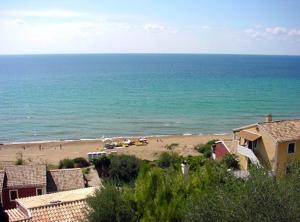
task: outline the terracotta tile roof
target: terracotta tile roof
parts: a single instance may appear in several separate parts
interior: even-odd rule
[[[5,171],[1,170],[0,173],[0,193],[2,193],[2,190],[4,185],[4,181]]]
[[[83,188],[85,187],[83,175],[82,170],[79,168],[76,168],[72,169],[67,169],[51,170],[47,172],[47,192],[53,192],[71,190]]]
[[[76,222],[83,221],[86,219],[87,205],[85,200],[78,200],[80,201],[69,202],[61,204],[58,204],[50,206],[41,207],[32,209],[31,212],[32,217],[30,221],[31,222]]]
[[[98,189],[95,187],[88,187],[90,188],[86,188],[74,190],[60,192],[48,194],[37,196],[22,198],[15,200],[22,206],[28,209],[42,207],[49,205],[50,206],[56,203],[58,204],[63,203],[75,201],[82,200],[86,199],[89,196],[94,194],[94,192]]]
[[[25,222],[77,222],[86,220],[87,206],[86,201],[85,201],[88,196],[93,195],[98,188],[94,187],[86,188],[68,191],[60,192],[38,196],[23,198],[16,200],[22,209],[27,210],[28,215],[22,212],[19,208],[12,210],[6,210],[9,216],[9,220],[13,222],[20,221]],[[28,217],[29,214],[32,217]]]
[[[3,169],[6,173],[7,179],[7,187],[12,187],[33,186],[46,186],[46,165],[18,165],[16,166],[7,166]]]
[[[14,209],[7,210],[4,212],[6,212],[9,218],[9,222],[25,222],[30,221],[30,217],[20,210],[21,209],[16,208]]]
[[[258,125],[259,129],[263,130],[269,134],[272,138],[279,142],[289,141],[300,140],[300,119],[296,119],[292,120],[283,120],[279,121],[267,122],[259,123]]]

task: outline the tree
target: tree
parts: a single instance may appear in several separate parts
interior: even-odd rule
[[[129,183],[133,182],[136,178],[138,174],[140,165],[140,160],[134,156],[124,155],[117,155],[119,156],[104,157],[100,157],[100,158],[93,161],[93,162],[98,173],[99,177],[103,177],[109,180],[111,180],[121,185],[124,183]]]
[[[162,168],[167,168],[171,166],[175,166],[176,164],[179,165],[181,161],[181,158],[177,155],[179,154],[174,153],[168,154],[170,153],[165,152],[163,153],[162,153],[157,161],[158,166]]]
[[[60,160],[59,165],[59,169],[65,169],[74,168],[75,166],[74,161],[71,159],[66,158],[62,160]]]
[[[138,175],[140,164],[140,160],[134,156],[122,155],[118,156],[112,156],[111,159],[111,163],[109,167],[109,177],[115,181],[119,181],[121,183],[126,183],[133,182],[136,178]]]
[[[122,195],[122,191],[113,185],[109,184],[105,184],[104,188],[103,188],[95,193],[95,196],[92,196],[87,199],[87,202],[90,209],[88,212],[88,220],[91,222],[129,222],[134,221],[134,210],[130,208],[130,206],[123,200]]]
[[[201,144],[195,146],[194,149],[203,154],[205,157],[210,158],[211,158],[212,154],[212,145],[215,144],[216,140],[212,140],[208,141],[205,145]]]
[[[110,163],[111,165],[111,162],[109,158],[104,156],[105,157],[101,157],[97,159],[94,159],[93,162],[94,165],[96,170],[97,170],[98,176],[101,177],[109,176],[109,172],[108,174]]]
[[[174,221],[172,222],[181,221],[183,214],[184,201],[186,193],[186,186],[184,182],[183,177],[181,173],[172,169],[168,170],[167,171],[156,167],[144,170],[143,170],[137,179],[135,191],[134,195],[136,203],[136,209],[139,221],[165,221],[167,222]]]
[[[223,158],[221,162],[223,164],[228,168],[237,169],[239,169],[239,163],[235,155],[230,154],[226,154]]]
[[[84,158],[82,157],[77,157],[79,158],[74,158],[73,160],[76,167],[82,168],[90,166],[89,162]]]
[[[228,175],[223,181],[211,181],[210,185],[205,190],[203,189],[199,192],[195,193],[189,197],[186,203],[186,208],[185,221],[263,221],[267,222],[276,221],[300,221],[299,212],[300,203],[299,182],[299,173],[297,177],[291,176],[288,178],[277,180],[268,174],[270,173],[261,168],[257,168],[253,167],[250,171],[250,176],[245,180],[237,179]]]

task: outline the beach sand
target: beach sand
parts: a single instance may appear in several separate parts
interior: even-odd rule
[[[46,142],[37,143],[39,142],[32,143],[10,144],[0,145],[0,167],[4,164],[14,163],[18,155],[22,154],[23,159],[27,163],[34,163],[57,164],[61,160],[65,158],[86,157],[88,152],[97,151],[103,151],[103,147],[104,143],[100,140],[81,140],[79,141]],[[167,151],[165,147],[166,144],[178,143],[180,145],[172,151],[184,156],[191,155],[199,155],[199,153],[193,149],[193,146],[201,143],[203,144],[212,139],[228,141],[232,140],[232,134],[227,134],[225,135],[208,135],[176,136],[154,137],[147,137],[149,144],[145,146],[132,146],[125,148],[114,149],[119,154],[135,155],[139,158],[149,160],[154,160],[158,158],[161,153]]]

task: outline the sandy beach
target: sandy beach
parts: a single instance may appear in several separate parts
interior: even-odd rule
[[[17,157],[21,153],[26,163],[36,163],[57,164],[60,160],[65,158],[86,157],[88,152],[97,151],[103,151],[104,142],[100,140],[86,140],[84,141],[80,140],[78,141],[46,142],[42,142],[9,144],[0,145],[0,163],[5,164],[9,164],[9,162],[15,162]],[[134,155],[141,159],[154,160],[158,158],[161,153],[167,151],[165,147],[166,144],[178,143],[180,145],[174,149],[174,152],[184,156],[191,155],[200,155],[192,148],[196,145],[201,143],[203,144],[212,139],[215,139],[227,141],[231,140],[232,136],[230,133],[225,135],[202,135],[198,136],[194,135],[188,136],[176,136],[154,137],[147,137],[149,144],[145,146],[132,146],[124,148],[113,149],[119,154],[123,154]]]

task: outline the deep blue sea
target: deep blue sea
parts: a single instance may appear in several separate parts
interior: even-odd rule
[[[266,114],[272,113],[274,119],[293,118],[300,118],[300,56],[215,55],[173,54],[94,54],[92,55],[34,55],[0,56],[0,142],[5,143],[9,142],[110,137],[114,136],[192,134],[222,133],[231,132],[233,128],[246,124],[262,121]]]

